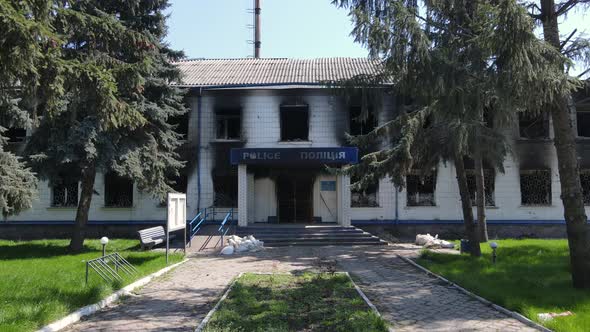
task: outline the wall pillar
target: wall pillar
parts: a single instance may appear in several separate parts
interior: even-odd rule
[[[243,227],[248,226],[248,186],[247,165],[243,164],[239,164],[238,167],[238,226]]]
[[[338,213],[338,223],[342,226],[347,227],[351,226],[350,204],[351,200],[350,183],[350,178],[348,175],[340,174],[338,176],[338,185],[339,189],[338,194],[339,199],[338,206],[339,204]]]

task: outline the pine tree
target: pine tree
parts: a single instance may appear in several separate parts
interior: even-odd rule
[[[364,137],[354,138],[353,142],[361,145],[387,138],[388,146],[364,157],[361,164],[346,170],[352,173],[365,174],[364,178],[389,175],[398,186],[403,186],[405,175],[413,168],[419,167],[426,172],[441,161],[454,161],[462,204],[466,235],[472,244],[472,255],[480,256],[479,236],[473,220],[472,206],[466,179],[464,160],[481,154],[484,161],[502,171],[502,163],[510,148],[503,130],[515,117],[517,112],[541,113],[544,101],[564,95],[575,85],[551,65],[562,59],[561,55],[538,40],[533,32],[533,23],[524,9],[513,0],[488,1],[468,0],[461,1],[443,0],[420,1],[410,0],[335,0],[335,4],[348,9],[355,25],[352,33],[357,41],[368,47],[370,56],[383,62],[384,72],[381,76],[394,84],[394,94],[409,101],[400,103],[400,116]],[[482,120],[484,111],[490,112],[494,123],[491,127]]]
[[[563,203],[570,254],[570,260],[573,286],[577,288],[590,288],[590,231],[587,225],[587,217],[585,212],[578,160],[575,141],[576,133],[570,118],[569,95],[561,95],[546,103],[545,108],[551,115],[554,132],[554,144],[556,148],[561,189],[561,198]],[[533,2],[524,2],[531,11],[531,15],[542,24],[544,40],[557,51],[561,52],[572,60],[577,60],[586,67],[586,74],[590,69],[590,40],[580,35],[576,36],[576,31],[571,32],[563,42],[560,38],[559,27],[559,19],[577,7],[590,4],[589,0],[569,0],[557,3],[553,0],[540,0],[540,6]],[[558,70],[570,69],[572,62],[564,60],[555,64]]]
[[[184,113],[182,92],[169,84],[180,79],[180,72],[170,63],[183,55],[170,49],[162,42],[166,32],[164,9],[169,5],[166,0],[87,0],[83,1],[55,1],[51,23],[60,38],[61,60],[66,68],[63,73],[64,99],[60,109],[44,111],[27,147],[29,157],[38,173],[52,183],[57,183],[66,173],[69,180],[80,180],[81,190],[70,248],[73,252],[81,250],[90,206],[94,193],[94,183],[97,173],[113,171],[119,175],[133,179],[139,189],[161,199],[171,190],[172,179],[183,165],[176,151],[181,143],[181,136],[175,132],[171,119]]]

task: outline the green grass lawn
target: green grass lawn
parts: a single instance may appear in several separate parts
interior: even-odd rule
[[[238,331],[364,331],[387,331],[387,323],[372,311],[358,294],[349,278],[343,274],[317,274],[308,273],[300,275],[275,274],[269,275],[245,274],[237,281],[229,295],[216,312],[206,327],[205,332]]]
[[[83,306],[97,302],[114,291],[141,277],[165,267],[165,257],[163,252],[140,252],[138,240],[110,240],[106,253],[117,251],[140,271],[140,275],[126,279],[122,282],[107,284],[97,275],[91,272],[88,285],[85,284],[85,261],[101,256],[101,246],[98,240],[86,240],[84,252],[70,256],[67,251],[68,240],[45,240],[16,242],[0,240],[0,331],[31,331],[62,317]],[[174,253],[171,257],[171,263],[182,260],[182,255]]]
[[[425,252],[417,262],[432,271],[495,303],[520,313],[537,322],[537,313],[572,311],[575,315],[558,319],[542,324],[556,331],[590,331],[590,291],[572,289],[569,268],[569,252],[566,240],[551,240],[529,239],[526,240],[499,240],[498,259],[496,266],[491,264],[491,250],[488,244],[482,244],[483,257],[476,259],[472,259],[466,255],[456,255]]]

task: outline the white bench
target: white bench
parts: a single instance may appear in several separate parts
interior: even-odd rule
[[[150,249],[157,245],[164,243],[166,239],[166,234],[163,226],[154,227],[137,231],[140,238],[141,249]],[[174,236],[170,234],[170,239],[174,238]]]

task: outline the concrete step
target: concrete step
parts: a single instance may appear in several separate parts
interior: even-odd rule
[[[262,225],[257,225],[253,227],[249,225],[248,227],[238,227],[236,234],[240,236],[252,235],[256,238],[264,242],[265,246],[273,247],[280,246],[317,246],[340,245],[386,245],[386,242],[373,235],[355,227],[328,226],[292,225],[268,225],[265,227]]]

